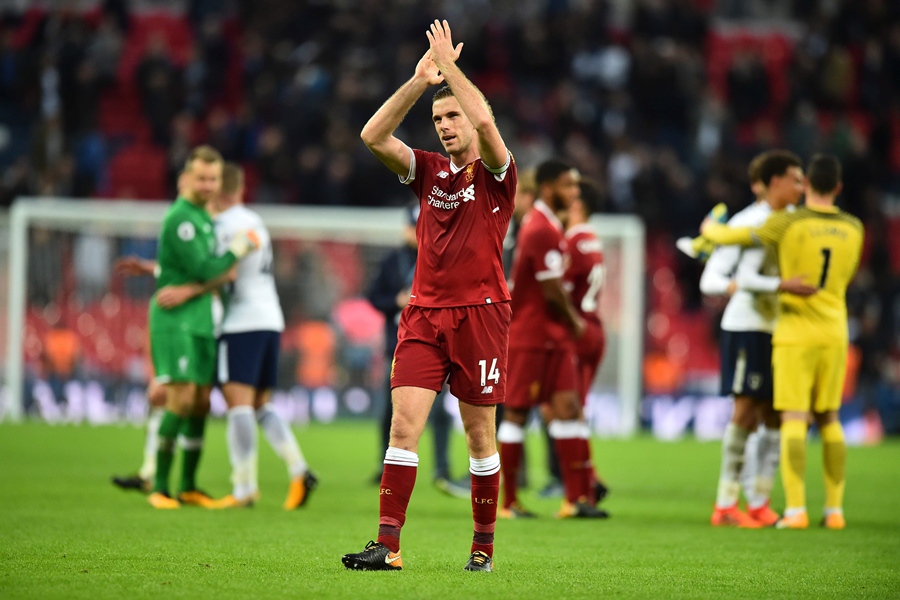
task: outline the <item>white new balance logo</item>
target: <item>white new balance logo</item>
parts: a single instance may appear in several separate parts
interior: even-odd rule
[[[441,170],[441,171],[437,173],[437,177],[443,179],[447,178],[449,175],[449,173],[443,170]]]
[[[481,393],[484,394],[488,394],[493,392],[493,386],[488,385],[484,387]]]

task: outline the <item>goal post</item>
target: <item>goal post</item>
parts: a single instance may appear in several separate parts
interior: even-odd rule
[[[42,197],[17,199],[9,213],[6,364],[5,383],[6,419],[17,421],[25,416],[26,383],[26,375],[35,357],[26,355],[26,331],[38,312],[29,302],[29,283],[48,256],[28,256],[36,230],[46,237],[68,241],[64,244],[48,246],[60,254],[60,262],[70,261],[83,237],[112,241],[106,246],[120,249],[124,242],[155,240],[169,202],[76,200]],[[613,406],[617,422],[600,428],[611,434],[630,434],[637,430],[641,391],[644,296],[644,226],[637,217],[621,215],[595,215],[591,222],[604,243],[607,260],[607,282],[601,296],[601,310],[608,338],[608,351],[591,396],[601,408]],[[250,205],[263,219],[272,236],[275,247],[277,272],[281,245],[285,248],[314,248],[312,263],[325,263],[318,251],[322,245],[330,249],[330,266],[312,265],[326,272],[323,278],[340,290],[334,293],[334,300],[359,299],[373,276],[382,255],[400,244],[406,216],[403,208],[364,208]],[[123,373],[94,368],[94,376],[106,382],[124,377]],[[119,354],[124,349],[116,347],[122,331],[109,333],[107,353]],[[83,318],[88,324],[80,333],[87,336],[94,329],[91,315]],[[102,288],[98,298],[116,298],[110,288]],[[353,286],[336,280],[343,277],[354,278]],[[282,293],[282,301],[289,304],[295,300]],[[109,329],[129,326],[110,322]],[[78,305],[70,311],[84,325],[78,315]],[[82,255],[94,246],[82,244]],[[62,278],[68,280],[73,276],[68,272]],[[127,369],[127,364],[116,368]]]

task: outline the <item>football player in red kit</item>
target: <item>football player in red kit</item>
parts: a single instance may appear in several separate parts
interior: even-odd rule
[[[501,516],[511,518],[535,516],[517,501],[516,481],[521,462],[525,426],[532,407],[547,403],[551,420],[548,429],[559,458],[565,495],[559,517],[595,517],[602,516],[590,502],[590,460],[586,437],[587,425],[583,418],[575,343],[585,332],[585,323],[562,286],[568,258],[563,226],[556,213],[564,214],[580,194],[577,172],[562,160],[550,159],[538,166],[536,176],[539,194],[533,208],[523,220],[513,266],[512,319],[510,330],[509,386],[503,419],[498,430],[503,478],[503,502]]]
[[[434,22],[427,33],[430,47],[417,65],[415,73],[371,118],[360,135],[371,151],[418,195],[421,211],[417,223],[418,257],[409,304],[402,312],[391,376],[393,415],[380,488],[380,519],[377,540],[370,542],[363,551],[342,556],[345,567],[356,570],[394,570],[401,569],[400,536],[416,477],[419,441],[432,405],[445,380],[458,400],[469,450],[474,534],[466,571],[491,571],[499,484],[500,460],[495,443],[495,407],[505,399],[510,298],[502,268],[502,243],[512,215],[516,185],[516,166],[499,132],[486,99],[455,64],[463,45],[453,46],[448,22]],[[432,122],[447,155],[412,149],[393,135],[407,113],[428,87],[447,82],[432,98]]]
[[[572,302],[585,322],[585,333],[575,342],[578,362],[579,393],[583,406],[604,354],[605,338],[599,311],[600,293],[604,282],[605,272],[602,242],[588,221],[592,213],[596,211],[601,200],[600,191],[595,183],[583,178],[579,183],[580,196],[570,206],[566,216],[566,239],[570,260],[565,275],[565,286],[570,295]],[[592,462],[588,467],[592,474],[592,484],[590,488],[589,501],[596,503],[602,500],[608,492],[605,484],[596,475]]]

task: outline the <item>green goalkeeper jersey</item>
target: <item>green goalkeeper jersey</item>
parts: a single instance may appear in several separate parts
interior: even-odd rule
[[[237,261],[235,256],[230,250],[219,257],[216,253],[217,245],[213,222],[207,211],[184,198],[178,198],[169,209],[164,218],[159,240],[157,290],[166,286],[208,281],[217,277],[229,269]],[[156,303],[155,296],[151,299],[149,313],[149,325],[151,333],[174,333],[179,332],[202,337],[215,337],[212,293],[204,293],[172,309],[163,309]]]

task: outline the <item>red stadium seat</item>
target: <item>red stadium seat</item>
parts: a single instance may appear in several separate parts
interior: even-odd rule
[[[167,197],[166,172],[166,152],[149,145],[135,144],[115,155],[110,162],[111,196],[118,198],[129,197],[139,199],[163,199]]]

